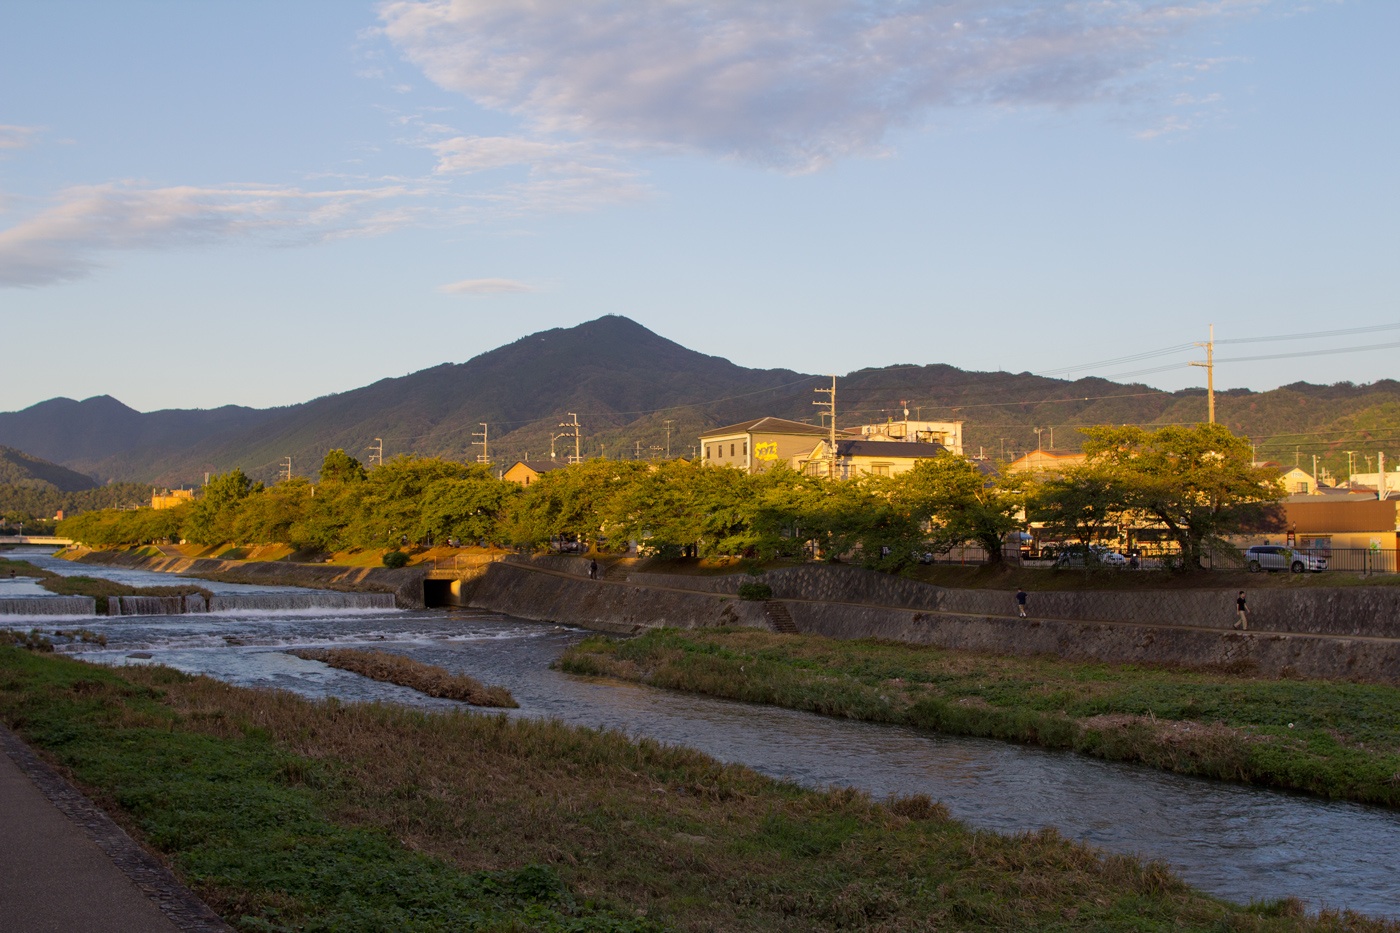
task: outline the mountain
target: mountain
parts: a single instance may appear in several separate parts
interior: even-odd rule
[[[0,485],[45,485],[63,492],[74,492],[90,489],[99,485],[94,478],[7,446],[0,446]]]
[[[492,461],[547,457],[552,445],[560,458],[573,452],[572,432],[563,425],[577,414],[584,456],[656,456],[664,453],[669,439],[672,455],[691,455],[700,430],[764,415],[817,422],[814,388],[830,385],[829,378],[784,370],[750,369],[682,347],[623,317],[610,315],[577,326],[543,331],[457,364],[450,363],[293,406],[262,410],[230,406],[206,411],[166,410],[143,415],[106,396],[87,400],[52,399],[16,413],[0,413],[0,441],[105,479],[133,479],[165,486],[198,482],[204,474],[240,467],[256,479],[274,480],[289,456],[297,475],[315,475],[326,450],[339,447],[364,461],[379,438],[385,457],[407,452],[471,460],[481,451],[474,436],[487,423]],[[1038,426],[1044,446],[1077,449],[1080,426],[1109,423],[1154,425],[1202,422],[1207,414],[1204,389],[1169,392],[1095,378],[1064,381],[1029,374],[967,372],[944,364],[903,364],[852,372],[838,381],[838,420],[843,426],[902,417],[902,408],[925,420],[963,420],[967,450],[1006,458],[1036,447]],[[1265,393],[1237,389],[1217,394],[1217,419],[1260,442],[1260,456],[1306,465],[1314,452],[1335,472],[1345,475],[1347,451],[1400,453],[1400,383],[1388,380],[1369,385],[1315,386],[1300,382]]]

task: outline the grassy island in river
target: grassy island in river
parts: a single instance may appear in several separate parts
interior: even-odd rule
[[[860,720],[898,724],[961,735],[989,737],[1078,751],[1109,759],[1138,762],[1181,773],[1263,785],[1388,806],[1400,806],[1400,688],[1373,684],[1265,679],[1219,672],[1035,658],[982,655],[915,645],[774,634],[762,631],[717,629],[701,631],[657,630],[626,641],[593,637],[568,650],[559,663],[565,671],[627,679],[661,687]]]

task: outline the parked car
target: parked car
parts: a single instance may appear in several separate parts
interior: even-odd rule
[[[1289,570],[1294,573],[1301,573],[1306,571],[1321,572],[1327,568],[1327,559],[1283,546],[1269,545],[1257,545],[1246,550],[1244,556],[1246,567],[1251,572]]]
[[[1100,567],[1121,568],[1127,566],[1128,560],[1122,554],[1094,544],[1087,549],[1080,544],[1063,547],[1057,554],[1054,566],[1058,568],[1069,568]]]

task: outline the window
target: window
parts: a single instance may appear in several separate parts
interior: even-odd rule
[[[729,454],[732,458],[735,454],[735,444],[731,443],[729,446]]]
[[[742,444],[743,449],[742,451],[744,456],[748,456],[747,441]]]
[[[871,465],[869,471],[872,475],[879,476],[890,476],[891,464],[885,463],[877,463]]]
[[[710,453],[710,446],[706,444],[704,456],[706,460],[710,459],[711,454]]]

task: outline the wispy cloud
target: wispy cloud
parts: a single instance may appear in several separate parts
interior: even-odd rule
[[[437,290],[441,293],[459,295],[485,295],[534,292],[535,288],[527,284],[514,280],[497,278],[481,278],[464,280],[440,286]]]
[[[0,231],[0,286],[40,286],[82,277],[101,264],[100,256],[111,251],[193,246],[234,239],[255,239],[274,242],[301,242],[381,232],[412,220],[391,202],[419,194],[406,186],[310,191],[289,187],[238,185],[215,187],[143,187],[132,182],[70,188],[61,193],[56,205],[23,222]]]
[[[40,127],[14,125],[0,125],[0,150],[15,149],[21,149],[33,144],[41,131]]]
[[[433,82],[493,109],[518,115],[537,133],[635,147],[683,149],[804,172],[846,156],[877,153],[887,132],[943,107],[1064,107],[1105,100],[1133,100],[1172,66],[1167,56],[1174,39],[1227,17],[1254,14],[1271,0],[1003,0],[916,0],[885,4],[856,0],[813,0],[797,3],[757,0],[680,0],[640,3],[569,0],[395,0],[381,7],[384,34]]]

